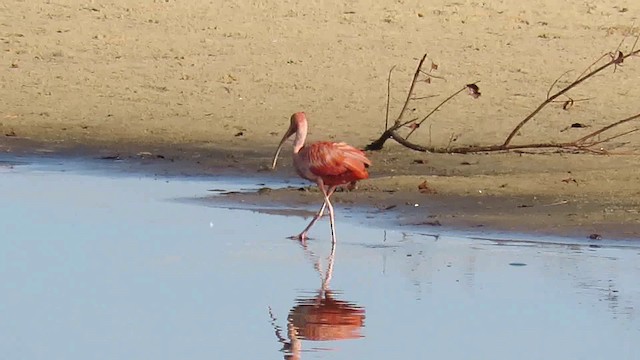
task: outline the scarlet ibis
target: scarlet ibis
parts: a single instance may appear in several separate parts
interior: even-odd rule
[[[301,177],[317,184],[324,197],[323,205],[306,228],[298,235],[292,237],[304,242],[307,238],[307,232],[323,214],[324,210],[328,206],[330,218],[332,242],[336,242],[335,224],[333,207],[330,201],[330,197],[338,186],[368,178],[367,166],[371,166],[371,162],[362,151],[342,142],[337,143],[323,141],[305,145],[305,140],[307,135],[308,123],[304,112],[296,112],[291,116],[290,125],[279,144],[273,159],[272,168],[275,169],[278,157],[283,145],[288,138],[295,134],[293,149],[293,163],[297,174]]]

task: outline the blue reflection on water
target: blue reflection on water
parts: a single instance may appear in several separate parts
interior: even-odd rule
[[[64,164],[43,166],[27,165],[0,168],[0,348],[5,359],[132,359],[277,358],[288,357],[346,359],[362,358],[531,359],[603,358],[634,359],[640,349],[640,282],[640,252],[639,248],[591,247],[581,245],[474,240],[443,233],[436,237],[373,228],[346,222],[338,209],[338,244],[332,259],[326,221],[319,223],[307,248],[285,238],[303,228],[308,219],[204,206],[198,203],[173,200],[206,196],[210,188],[239,189],[252,184],[231,179],[195,180],[138,176],[112,176],[75,167],[68,172]],[[351,339],[323,341],[311,331],[332,331],[326,308],[349,321],[363,321],[341,330],[358,332]],[[324,330],[301,322],[301,313],[325,317]],[[322,306],[327,293],[343,303]],[[330,259],[333,263],[332,277],[322,290]],[[315,308],[300,309],[300,304],[312,305],[322,295]],[[298,339],[291,340],[290,328],[296,331]],[[292,352],[291,342],[300,348]]]

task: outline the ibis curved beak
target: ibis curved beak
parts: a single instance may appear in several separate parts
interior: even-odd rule
[[[277,149],[273,159],[271,168],[272,170],[275,169],[277,162],[279,154],[281,150],[283,144],[286,139],[283,139],[280,143]]]
[[[279,144],[274,156],[271,169],[275,169],[277,162],[279,154],[283,146],[283,145],[288,139],[290,137],[295,133],[295,126],[292,124],[284,135]]]

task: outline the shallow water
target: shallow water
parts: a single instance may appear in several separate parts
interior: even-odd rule
[[[236,190],[258,186],[256,180],[156,178],[67,163],[49,162],[0,167],[0,354],[7,359],[264,359],[272,358],[343,359],[420,358],[455,359],[636,359],[640,349],[640,243],[604,244],[598,248],[576,239],[558,239],[561,244],[529,238],[525,241],[483,240],[442,233],[437,237],[377,228],[350,220],[337,207],[338,243],[333,256],[326,221],[316,224],[306,249],[286,237],[300,231],[309,219],[264,214],[253,211],[221,208],[187,200],[211,195],[210,189]]]

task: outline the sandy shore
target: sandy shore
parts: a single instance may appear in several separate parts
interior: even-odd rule
[[[305,110],[310,120],[310,140],[343,140],[361,148],[383,132],[388,69],[396,65],[391,90],[391,112],[397,115],[418,59],[426,52],[438,68],[433,74],[443,78],[419,84],[417,95],[426,98],[412,104],[411,116],[422,116],[465,83],[479,81],[481,98],[458,97],[439,111],[414,135],[414,141],[427,145],[469,145],[501,143],[514,126],[543,100],[551,83],[567,70],[574,70],[558,83],[564,86],[601,55],[614,50],[626,36],[625,49],[632,47],[640,5],[633,1],[602,1],[598,2],[538,0],[520,4],[505,1],[481,2],[380,2],[365,0],[333,5],[311,1],[241,1],[216,4],[201,0],[187,2],[114,0],[94,3],[84,1],[28,2],[9,0],[0,5],[0,130],[0,152],[52,152],[104,156],[138,157],[138,153],[160,168],[187,173],[216,173],[226,169],[249,175],[261,174],[293,111]],[[461,155],[415,153],[390,141],[382,151],[372,152],[371,180],[361,183],[358,191],[337,194],[337,199],[397,212],[402,223],[474,227],[485,226],[587,236],[592,233],[620,237],[640,238],[640,158],[636,155],[521,154],[513,153]],[[567,141],[638,112],[640,63],[633,57],[616,70],[595,77],[569,94],[578,101],[566,112],[560,103],[551,105],[520,131],[513,142]],[[290,190],[256,196],[254,201],[316,202],[316,194]],[[640,134],[634,133],[608,144],[627,154],[640,154]],[[285,160],[276,176],[294,176]],[[421,193],[417,187],[425,180],[436,194]],[[639,127],[636,121],[619,130],[626,131]],[[584,128],[566,128],[574,123],[584,124]]]

